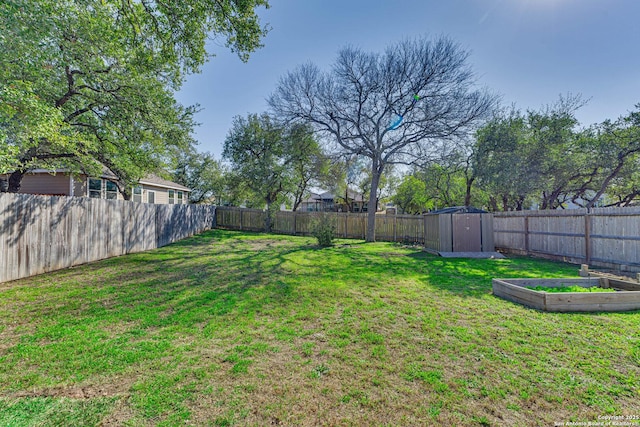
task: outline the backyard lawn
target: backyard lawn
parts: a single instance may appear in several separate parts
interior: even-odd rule
[[[0,285],[0,426],[119,425],[215,425],[447,425],[525,426],[575,422],[596,422],[611,416],[640,417],[640,312],[581,314],[542,313],[496,298],[491,293],[492,277],[577,277],[578,266],[521,258],[501,260],[444,259],[398,244],[340,240],[334,247],[319,249],[312,238],[281,236],[215,230],[157,250],[116,258]]]

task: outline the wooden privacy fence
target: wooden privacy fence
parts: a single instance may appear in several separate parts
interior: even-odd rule
[[[0,282],[8,281],[111,257],[157,248],[214,227],[215,223],[215,207],[204,205],[156,205],[113,200],[0,193]]]
[[[596,208],[589,212],[585,209],[508,212],[494,213],[494,238],[496,248],[515,253],[534,255],[571,262],[630,271],[640,271],[640,208]]]
[[[382,241],[393,241],[424,244],[424,220],[422,216],[402,215],[376,215],[376,239]],[[218,207],[216,211],[216,227],[240,230],[263,231],[265,227],[265,212],[260,210],[228,207]],[[311,235],[314,220],[322,213],[312,212],[299,212],[277,211],[274,216],[272,230],[275,233],[297,235]],[[327,212],[336,227],[336,236],[342,238],[365,239],[366,229],[367,214]]]

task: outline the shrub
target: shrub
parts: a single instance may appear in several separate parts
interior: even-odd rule
[[[333,220],[330,215],[322,212],[314,221],[312,227],[312,232],[313,236],[317,239],[319,246],[323,247],[327,247],[332,246],[335,232],[335,225]]]

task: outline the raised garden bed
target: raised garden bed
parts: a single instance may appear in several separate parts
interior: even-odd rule
[[[584,312],[640,310],[640,284],[634,281],[600,277],[591,277],[587,278],[563,279],[493,279],[493,295],[536,309],[552,312]],[[585,288],[596,287],[612,289],[616,292],[549,292],[531,289],[536,287],[551,288],[569,287],[578,286]]]

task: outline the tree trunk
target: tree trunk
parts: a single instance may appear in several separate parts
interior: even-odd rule
[[[131,196],[132,196],[131,192],[131,188],[126,185],[119,180],[115,181],[114,182],[118,189],[118,190],[123,197],[124,200],[127,201],[131,200]]]
[[[493,196],[489,196],[489,200],[490,210],[493,212],[498,212],[498,206],[496,198]]]
[[[377,190],[384,165],[378,165],[378,161],[374,160],[372,163],[372,176],[371,187],[369,196],[367,217],[366,240],[368,242],[375,242],[375,223],[377,207]]]
[[[12,193],[18,193],[21,187],[21,183],[24,175],[24,171],[14,171],[9,177],[8,181],[8,185],[7,192]]]
[[[466,180],[466,187],[465,200],[464,204],[466,207],[470,206],[471,200],[471,191],[472,185],[475,179],[475,176],[471,178]]]
[[[292,209],[293,212],[296,212],[298,208],[301,204],[303,200],[304,193],[304,189],[302,189],[298,188],[299,192],[296,192],[298,193],[294,195],[294,203]]]
[[[541,210],[545,210],[547,209],[549,205],[547,197],[545,192],[543,192],[542,199],[542,203],[540,207]]]
[[[624,165],[624,158],[620,159],[619,155],[619,161],[614,169],[605,179],[598,190],[593,198],[587,203],[586,208],[589,213],[593,207],[598,200],[605,192],[610,183],[618,174]]]
[[[267,206],[265,218],[265,232],[270,234],[272,225],[271,216],[271,205],[272,203],[270,199],[267,199],[266,202]]]
[[[122,196],[125,201],[130,201],[132,196],[131,191],[127,190],[123,190],[125,191],[121,191]]]

